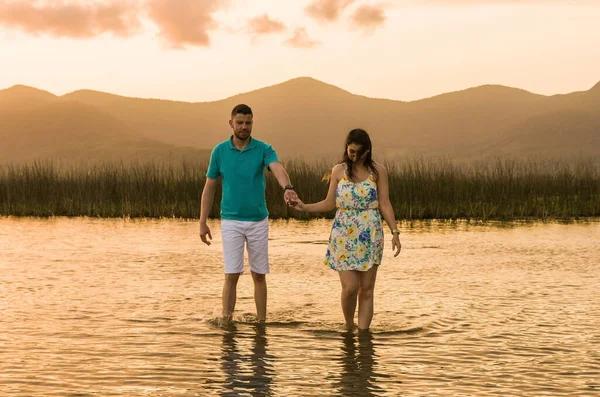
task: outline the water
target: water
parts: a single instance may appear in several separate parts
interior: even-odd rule
[[[222,279],[221,248],[218,223],[212,223],[213,246],[200,245],[196,223],[176,220],[28,219],[0,218],[0,396],[585,396],[600,395],[600,301],[596,293],[600,284],[600,222],[569,224],[516,224],[418,223],[401,227],[403,251],[395,260],[388,240],[375,291],[375,316],[370,334],[344,333],[337,274],[321,265],[331,221],[271,223],[272,274],[268,276],[269,290],[268,324],[255,324],[252,282],[248,273],[240,278],[235,325],[226,328],[218,325]]]

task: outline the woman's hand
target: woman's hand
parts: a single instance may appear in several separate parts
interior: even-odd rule
[[[401,245],[398,233],[394,233],[392,239],[392,250],[395,250],[394,257],[397,257],[399,254],[401,250]]]
[[[298,211],[304,211],[305,209],[306,204],[303,203],[300,199],[301,198],[296,197],[296,199],[294,202],[290,202],[290,207],[291,207]]]

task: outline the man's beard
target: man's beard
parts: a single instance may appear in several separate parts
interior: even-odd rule
[[[251,134],[249,133],[251,132],[247,131],[246,132],[247,135],[242,135],[243,131],[241,131],[234,134],[235,135],[237,139],[241,140],[245,140],[249,138]]]

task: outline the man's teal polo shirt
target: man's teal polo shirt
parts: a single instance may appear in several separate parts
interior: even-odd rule
[[[268,216],[265,197],[266,182],[264,175],[264,169],[274,162],[279,161],[275,151],[272,146],[254,138],[250,138],[249,144],[242,150],[236,149],[232,142],[233,137],[217,145],[212,152],[206,176],[212,179],[222,178],[221,219],[247,221],[260,221]]]

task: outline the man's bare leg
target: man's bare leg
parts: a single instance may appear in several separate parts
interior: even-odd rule
[[[257,273],[251,271],[252,276],[254,283],[254,295],[257,313],[257,317],[259,322],[266,322],[267,294],[267,290],[266,275]]]
[[[231,321],[235,307],[237,294],[237,284],[239,279],[240,273],[235,273],[233,274],[225,274],[225,277],[222,295],[222,303],[223,307],[222,314],[224,323],[227,323]]]

